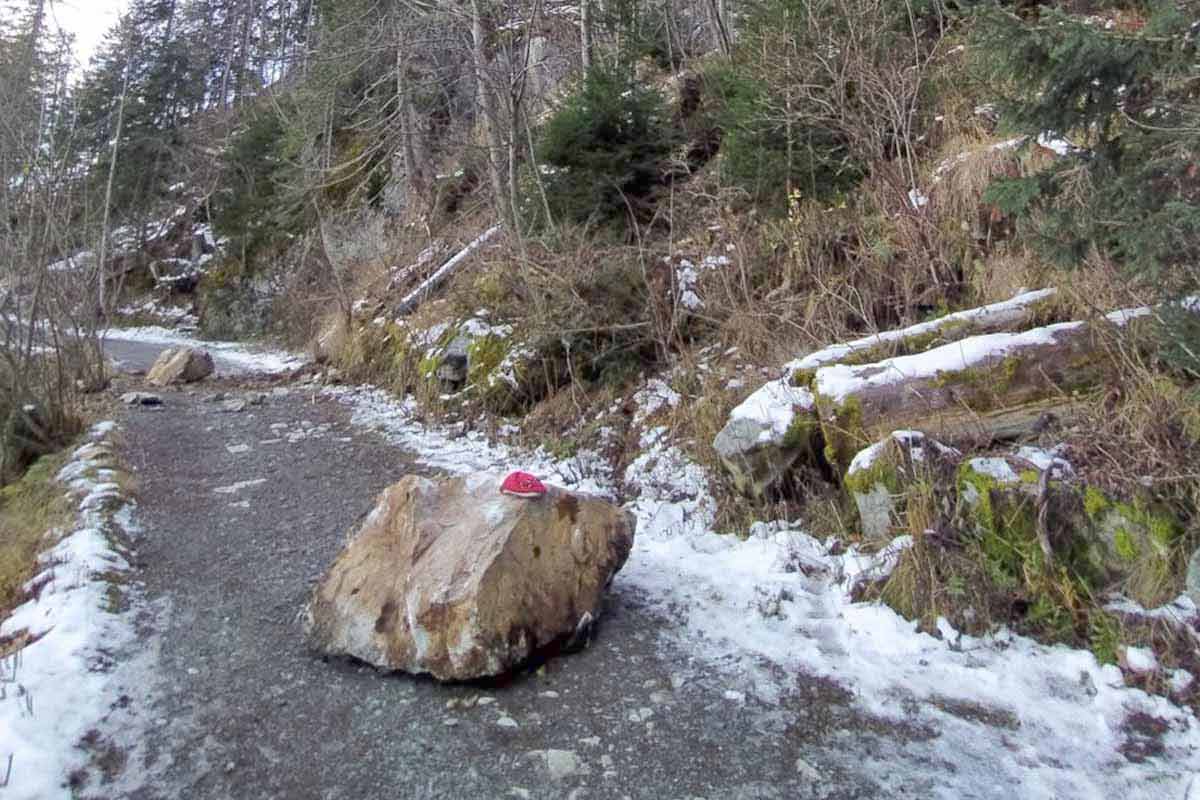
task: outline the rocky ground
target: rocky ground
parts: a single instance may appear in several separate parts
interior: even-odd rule
[[[543,660],[505,681],[453,685],[379,671],[349,660],[323,658],[306,645],[298,617],[315,583],[371,508],[379,491],[408,472],[432,474],[431,461],[459,473],[472,448],[447,440],[438,452],[413,452],[364,424],[341,396],[273,375],[247,373],[253,358],[214,350],[216,375],[190,388],[158,390],[162,405],[124,407],[117,421],[121,457],[133,475],[138,506],[129,612],[139,630],[136,645],[107,654],[115,689],[107,719],[81,742],[91,764],[72,776],[73,795],[85,798],[613,798],[1092,797],[1098,786],[1119,786],[1127,798],[1174,796],[1187,784],[1185,767],[1159,775],[1152,759],[1185,756],[1161,744],[1173,722],[1145,713],[1146,731],[1108,727],[1090,677],[1107,678],[1076,656],[1017,646],[918,640],[878,609],[834,610],[829,594],[802,575],[786,576],[792,599],[769,620],[743,603],[740,572],[712,585],[683,560],[700,558],[726,540],[716,536],[682,549],[647,532],[608,596],[605,613],[586,648]],[[112,340],[109,350],[126,372],[114,391],[146,390],[140,375],[165,345]],[[698,619],[733,600],[746,624],[740,633]],[[774,648],[755,636],[780,637],[805,658],[758,657]],[[1106,738],[1091,761],[1077,763],[1078,748],[1101,730]],[[1135,758],[1106,756],[1132,737],[1144,745]],[[1035,705],[1067,710],[1066,721],[1049,726]],[[1119,688],[1099,686],[1105,707],[1122,702]],[[920,674],[953,676],[920,690]],[[820,678],[801,665],[814,660],[826,664]],[[1013,673],[998,661],[1011,646]],[[864,709],[889,708],[885,720]]]
[[[95,769],[82,783],[86,797],[400,798],[467,797],[878,797],[885,788],[854,770],[849,749],[902,758],[907,742],[932,736],[930,731],[872,722],[852,709],[849,694],[825,680],[797,678],[783,703],[766,703],[731,689],[718,671],[662,643],[660,633],[674,622],[650,611],[633,592],[616,590],[589,647],[548,661],[506,682],[483,685],[444,685],[316,656],[303,642],[297,615],[317,579],[383,487],[416,468],[406,453],[349,423],[342,405],[305,389],[239,385],[227,380],[192,390],[162,392],[163,406],[131,409],[123,421],[125,457],[138,483],[139,519],[144,531],[138,546],[136,580],[143,583],[142,638],[159,652],[146,697],[119,699],[134,706],[146,731],[139,744],[135,729],[94,737]],[[213,393],[253,398],[265,388],[266,402],[232,413]],[[117,356],[135,369],[155,348],[121,346]],[[921,787],[896,785],[900,796]]]

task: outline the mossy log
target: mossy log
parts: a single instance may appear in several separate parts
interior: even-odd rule
[[[1100,324],[1074,322],[1048,326],[1017,334],[1005,333],[973,337],[922,353],[859,366],[837,365],[818,369],[813,386],[829,461],[844,469],[859,449],[897,429],[917,429],[948,442],[965,438],[1013,438],[1030,432],[1044,414],[1069,415],[1077,404],[1076,392],[1098,385],[1109,373],[1112,364],[1102,348]]]
[[[1054,315],[1058,294],[1055,288],[1020,293],[1008,300],[958,312],[901,329],[887,331],[821,349],[788,364],[786,369],[793,385],[809,386],[819,368],[836,364],[865,364],[893,357],[922,352],[943,344],[982,334],[1021,330],[1051,321]]]

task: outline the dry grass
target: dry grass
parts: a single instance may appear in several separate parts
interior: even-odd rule
[[[67,450],[59,454],[44,456],[34,463],[20,479],[0,490],[0,620],[25,599],[24,584],[34,575],[37,553],[46,546],[45,536],[48,531],[69,522],[71,510],[54,478],[68,456]]]

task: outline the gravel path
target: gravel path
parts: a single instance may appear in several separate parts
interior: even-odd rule
[[[351,426],[341,405],[296,388],[276,390],[266,403],[235,414],[204,398],[212,389],[164,393],[162,410],[130,409],[125,420],[124,456],[139,482],[138,580],[143,586],[142,638],[157,660],[144,697],[118,699],[118,706],[133,705],[146,728],[138,745],[122,749],[97,736],[95,774],[87,777],[84,797],[181,798],[656,798],[771,798],[908,796],[919,787],[881,787],[861,774],[861,753],[890,762],[931,734],[877,725],[855,713],[845,692],[826,682],[799,678],[781,704],[733,692],[719,671],[663,644],[659,633],[674,621],[653,616],[629,590],[610,596],[607,612],[588,649],[549,660],[502,684],[442,685],[427,679],[383,674],[353,661],[323,659],[305,647],[296,617],[313,585],[384,487],[415,468],[407,455],[374,434]]]

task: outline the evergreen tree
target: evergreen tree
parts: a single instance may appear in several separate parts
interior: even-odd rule
[[[1200,275],[1195,268],[1200,252],[1200,85],[1196,74],[1199,1],[1149,0],[1133,24],[1112,27],[1049,7],[1033,18],[1021,18],[995,7],[984,10],[978,32],[978,48],[991,84],[1006,91],[1003,108],[1006,125],[1043,143],[1065,137],[1079,147],[1030,176],[997,181],[986,197],[1004,211],[1021,216],[1046,253],[1066,264],[1077,264],[1093,253],[1129,269],[1131,273],[1174,291],[1194,289]]]

